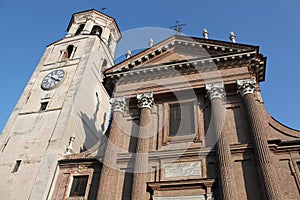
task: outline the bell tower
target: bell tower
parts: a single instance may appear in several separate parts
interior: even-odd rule
[[[89,10],[73,14],[68,26],[66,35],[63,39],[48,45],[40,61],[27,84],[0,137],[0,175],[2,179],[0,186],[0,199],[47,199],[52,182],[55,178],[58,160],[68,153],[77,153],[89,148],[99,141],[107,128],[110,115],[109,97],[102,83],[103,71],[114,65],[113,56],[117,43],[122,36],[114,19],[96,10]]]

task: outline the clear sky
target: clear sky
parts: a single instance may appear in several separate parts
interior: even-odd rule
[[[229,41],[229,32],[234,31],[237,37],[237,42],[247,44],[260,46],[260,50],[267,58],[267,66],[266,81],[261,86],[264,101],[268,112],[276,119],[285,125],[300,130],[299,105],[300,95],[299,82],[300,66],[298,58],[300,57],[300,0],[253,0],[249,1],[237,0],[188,0],[184,1],[174,0],[153,0],[149,1],[137,0],[120,1],[96,0],[50,0],[46,1],[36,0],[1,0],[0,5],[0,48],[1,68],[0,89],[1,93],[0,100],[0,129],[1,131],[7,120],[44,51],[47,45],[64,37],[66,33],[66,28],[73,13],[93,8],[99,10],[103,7],[107,7],[105,13],[115,18],[121,31],[146,27],[155,27],[168,28],[175,24],[176,20],[188,24],[183,28],[183,33],[191,36],[202,37],[202,29],[207,28],[211,39]]]

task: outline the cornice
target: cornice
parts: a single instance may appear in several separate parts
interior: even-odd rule
[[[146,49],[143,51],[119,63],[113,67],[113,69],[107,71],[110,72],[120,70],[127,65],[136,66],[140,64],[140,61],[146,61],[154,56],[174,47],[180,45],[184,47],[202,48],[207,51],[213,50],[217,50],[221,52],[238,52],[254,50],[258,52],[259,48],[258,46],[234,43],[216,40],[206,39],[194,37],[179,35],[174,35],[164,40],[150,48]]]
[[[186,60],[182,61],[178,61],[170,63],[159,64],[143,66],[122,71],[119,71],[110,73],[106,73],[106,77],[110,78],[116,82],[120,79],[125,83],[128,82],[136,81],[140,78],[145,80],[158,79],[163,75],[165,77],[169,77],[192,74],[219,70],[223,69],[234,68],[242,67],[246,65],[250,68],[251,60],[255,58],[256,53],[255,51],[249,52],[239,53],[228,55],[217,56],[208,58],[199,58]],[[263,65],[257,69],[258,70],[263,70]],[[263,80],[264,76],[260,76],[260,80]]]

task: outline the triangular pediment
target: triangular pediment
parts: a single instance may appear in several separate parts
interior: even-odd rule
[[[163,64],[173,62],[198,59],[205,58],[205,59],[218,57],[219,59],[223,56],[240,55],[241,53],[258,52],[258,46],[247,45],[207,39],[200,38],[190,37],[179,35],[175,35],[161,42],[156,45],[141,52],[127,59],[107,70],[106,73],[120,72],[128,69],[151,65]]]
[[[115,81],[121,77],[126,76],[128,80],[132,80],[138,77],[144,79],[159,78],[161,75],[166,76],[173,76],[174,69],[181,74],[189,74],[198,73],[235,68],[241,68],[244,66],[248,66],[249,74],[255,75],[258,82],[264,81],[265,77],[266,57],[265,57],[259,53],[259,47],[255,46],[207,39],[190,37],[179,35],[175,35],[133,56],[110,68],[104,72],[104,76]]]

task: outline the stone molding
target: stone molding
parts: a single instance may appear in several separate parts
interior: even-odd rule
[[[210,100],[217,98],[223,99],[225,95],[224,94],[224,86],[223,82],[218,82],[214,83],[206,84],[206,86],[205,86],[209,96]]]
[[[113,112],[120,112],[124,113],[126,105],[125,97],[120,97],[116,98],[111,98],[109,102],[110,102],[112,109]]]
[[[243,96],[247,94],[254,94],[255,90],[255,88],[256,80],[253,78],[249,79],[241,80],[237,80],[238,93],[242,95],[240,96]]]
[[[153,107],[154,102],[153,93],[145,93],[143,94],[137,94],[137,96],[136,97],[138,102],[137,103],[138,108],[142,109],[143,108],[147,108],[151,109],[152,105]]]

